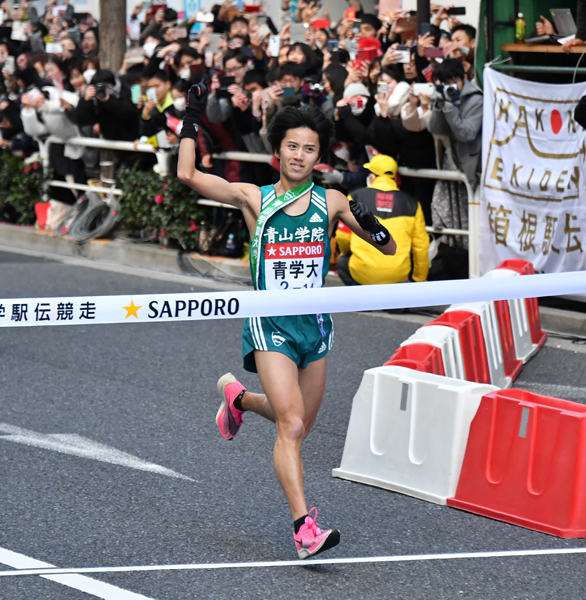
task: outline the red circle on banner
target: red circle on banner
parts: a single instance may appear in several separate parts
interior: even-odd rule
[[[552,130],[554,134],[558,134],[561,129],[562,125],[562,118],[560,114],[557,110],[553,110],[551,116],[551,124]]]

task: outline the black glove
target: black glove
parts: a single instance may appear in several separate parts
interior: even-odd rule
[[[188,101],[181,131],[181,139],[188,138],[197,140],[197,138],[201,116],[205,109],[208,92],[207,85],[207,75],[204,74],[200,82],[190,87],[188,94]]]
[[[350,204],[350,209],[357,222],[364,231],[369,234],[374,243],[380,246],[384,246],[390,241],[391,237],[388,231],[377,219],[372,213],[365,203],[353,201]]]

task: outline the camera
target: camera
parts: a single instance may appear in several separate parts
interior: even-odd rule
[[[96,97],[102,100],[103,100],[107,99],[109,95],[111,90],[110,89],[106,84],[102,83],[98,83],[95,85],[96,93]]]
[[[458,90],[458,86],[455,84],[448,84],[450,85],[445,85],[444,90],[444,95],[446,99],[450,99],[450,100],[457,94]]]

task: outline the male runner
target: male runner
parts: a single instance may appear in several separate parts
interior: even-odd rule
[[[287,107],[277,113],[271,123],[268,136],[276,158],[280,160],[280,180],[277,184],[263,187],[241,183],[230,183],[219,177],[199,172],[195,167],[195,141],[207,94],[206,80],[189,90],[187,112],[183,124],[177,176],[204,197],[237,207],[242,211],[252,239],[250,257],[254,289],[289,289],[321,287],[328,271],[331,251],[330,238],[337,222],[342,221],[349,229],[385,254],[395,254],[397,244],[364,204],[349,202],[341,192],[315,187],[310,179],[314,166],[329,146],[333,131],[332,123],[316,109]],[[225,375],[217,382],[222,402],[216,418],[222,437],[233,439],[242,423],[242,412],[252,411],[276,423],[277,436],[274,452],[274,464],[277,477],[287,499],[294,521],[294,539],[300,559],[313,556],[338,544],[340,535],[337,529],[322,530],[316,523],[317,509],[308,512],[304,495],[301,445],[314,423],[323,397],[326,380],[326,355],[333,343],[333,322],[329,314],[250,318],[245,323],[243,335],[244,369],[258,373],[264,394],[248,392],[230,373]]]

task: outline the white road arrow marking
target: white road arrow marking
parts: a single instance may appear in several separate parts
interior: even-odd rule
[[[45,434],[36,432],[4,423],[0,423],[0,431],[9,435],[0,435],[0,440],[8,441],[99,461],[185,480],[194,481],[190,478],[167,468],[148,462],[116,449],[75,434]]]

